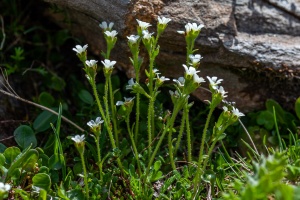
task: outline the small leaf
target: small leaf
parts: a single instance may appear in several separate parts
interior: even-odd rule
[[[159,160],[155,162],[154,165],[154,171],[158,171],[160,169],[161,165],[161,161]]]
[[[51,78],[51,82],[49,86],[49,88],[51,88],[57,91],[61,91],[65,88],[66,84],[64,80],[63,78],[62,80],[62,78],[55,75],[56,76],[52,76]]]
[[[0,144],[0,153],[3,153],[7,147],[3,144],[1,142]]]
[[[54,104],[55,100],[53,96],[50,93],[46,92],[42,92],[39,96],[39,103],[44,106],[49,107],[50,107]]]
[[[48,167],[51,169],[58,170],[62,168],[63,164],[62,162],[64,158],[63,157],[62,155],[57,154],[53,154],[49,159],[48,163]]]
[[[300,118],[300,97],[296,100],[295,105],[295,111],[298,118],[299,120]]]
[[[14,136],[15,140],[19,146],[23,149],[24,149],[30,146],[31,144],[32,148],[33,148],[37,146],[37,140],[34,131],[29,126],[25,125],[20,125],[14,132]]]
[[[91,105],[94,103],[94,99],[92,95],[86,90],[80,90],[80,92],[78,94],[80,99],[84,102]]]
[[[33,127],[36,132],[42,132],[46,130],[51,127],[50,124],[50,123],[54,123],[57,119],[57,116],[47,111],[43,111],[42,113],[38,115],[38,116],[35,120],[33,124]]]
[[[51,180],[49,175],[45,173],[39,173],[37,174],[32,178],[33,186],[44,189],[44,190],[49,191],[51,184]]]
[[[21,152],[19,148],[17,147],[10,147],[6,149],[3,154],[4,155],[6,159],[6,162],[9,166]]]

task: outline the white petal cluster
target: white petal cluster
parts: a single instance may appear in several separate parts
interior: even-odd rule
[[[171,79],[167,78],[164,76],[159,77],[157,74],[157,78],[158,78],[160,82],[164,82],[169,80]]]
[[[129,97],[129,98],[124,97],[125,101],[118,101],[116,102],[116,106],[118,106],[123,105],[132,101],[135,97],[131,97],[133,98]]]
[[[219,79],[215,76],[211,77],[207,76],[207,78],[209,81],[212,88],[216,90],[217,88],[218,90],[218,85],[224,80],[222,79],[217,80]]]
[[[109,23],[109,24],[108,26],[107,22],[103,21],[100,25],[99,23],[100,28],[104,29],[102,30],[108,30],[106,29],[111,30],[114,24],[113,22]]]
[[[146,30],[149,26],[150,28],[151,24],[146,22],[141,21],[137,19],[136,19],[140,28],[143,30]]]
[[[97,117],[95,120],[94,122],[94,120],[90,120],[87,124],[90,128],[95,128],[100,126],[104,121],[105,120],[101,120],[101,117]]]
[[[232,111],[232,114],[238,117],[238,118],[244,116],[246,116],[236,108],[232,106],[231,109],[232,107],[231,113]],[[223,106],[223,110],[226,112],[230,111],[229,110],[227,106]]]
[[[198,83],[199,84],[205,82],[205,80],[201,77],[199,77],[196,73],[193,75],[193,79],[194,83]]]
[[[82,47],[81,45],[76,45],[75,48],[71,49],[74,51],[79,54],[80,54],[86,51],[86,50],[88,46],[87,44]]]
[[[196,32],[201,30],[204,26],[203,24],[198,25],[195,23],[189,23],[185,25],[185,27],[186,31],[176,31],[180,34],[187,34],[192,31]]]
[[[71,138],[75,143],[80,143],[84,141],[85,140],[85,136],[83,135],[79,136],[81,135],[77,135]]]
[[[128,82],[128,85],[126,85],[126,90],[128,90],[132,89],[132,88],[135,84],[135,83],[132,77]]]
[[[131,36],[127,36],[128,40],[128,42],[133,44],[137,42],[140,37],[139,35],[129,35]]]
[[[185,81],[184,77],[180,77],[177,79],[173,79],[173,81],[177,83],[179,87],[183,87],[185,82]]]
[[[193,67],[187,67],[184,63],[183,66],[187,75],[192,76],[197,73],[201,71],[195,71],[197,70]]]
[[[153,33],[149,33],[149,31],[148,30],[144,30],[142,31],[143,37],[143,39],[147,39],[147,40],[151,39]]]
[[[0,191],[3,192],[7,192],[11,189],[11,185],[8,185],[10,184],[0,182]]]
[[[229,92],[226,92],[222,86],[218,87],[217,87],[216,91],[221,94],[222,97],[225,98],[228,96],[226,94]]]
[[[88,67],[92,67],[96,65],[98,61],[94,60],[86,60],[85,62]]]
[[[103,33],[107,36],[113,38],[111,39],[115,38],[118,33],[118,32],[114,30],[112,31],[106,31]]]
[[[171,21],[171,19],[169,18],[162,17],[158,16],[158,23],[164,25],[165,25]]]
[[[189,55],[189,56],[191,63],[191,64],[195,64],[199,63],[202,58],[204,58],[199,54],[195,54],[197,55]]]
[[[116,61],[111,61],[108,59],[103,60],[105,61],[101,61],[105,68],[108,69],[112,69],[113,67],[116,63]]]

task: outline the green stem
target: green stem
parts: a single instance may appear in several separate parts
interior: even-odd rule
[[[99,98],[98,95],[95,82],[94,80],[91,85],[92,85],[93,92],[99,109],[100,113],[101,114],[104,121],[105,126],[108,132],[111,144],[113,149],[117,148],[116,144],[115,143],[114,137],[111,129],[110,124],[107,119],[104,112]],[[117,162],[119,167],[122,172],[124,172],[124,170],[121,162],[119,158],[117,158]]]
[[[173,170],[176,170],[176,166],[174,160],[173,150],[172,139],[172,130],[173,129],[169,130],[168,137],[168,146],[169,150],[170,162]]]
[[[81,162],[82,160],[82,165],[84,173],[84,179],[85,187],[86,199],[89,199],[89,190],[88,185],[88,181],[87,177],[88,179],[88,175],[87,173],[85,163],[84,157],[83,153],[84,155],[83,151],[81,154],[80,152]]]
[[[114,132],[115,134],[116,143],[118,146],[119,142],[118,133],[119,133],[117,125],[117,123],[116,118],[117,120],[116,113],[116,109],[114,101],[113,91],[112,88],[111,78],[109,76],[109,83],[108,81],[109,90],[110,102],[112,119]]]
[[[95,140],[96,144],[98,159],[98,163],[97,163],[99,168],[100,174],[100,181],[102,181],[103,177],[102,170],[101,155],[101,151],[99,142],[100,140],[100,135],[101,134],[97,135]]]
[[[137,143],[138,139],[139,130],[139,126],[140,110],[140,95],[141,94],[137,93],[136,98],[136,115],[135,130],[135,143]]]
[[[152,95],[150,100],[148,110],[148,122],[147,120],[148,128],[148,145],[149,151],[148,150],[149,159],[152,153],[152,122],[153,108],[154,100]]]
[[[186,104],[184,108],[184,113],[186,121],[186,126],[187,136],[187,140],[188,156],[188,162],[191,163],[192,161],[192,153],[191,138],[190,124],[189,121],[189,108],[187,107],[188,105]]]
[[[110,77],[108,77],[110,76],[106,77],[105,83],[104,96],[103,98],[105,107],[106,115],[106,120],[107,118],[109,125],[111,121],[110,118],[110,114],[108,104],[108,85],[110,84],[108,84]]]
[[[208,114],[204,129],[203,131],[201,144],[200,149],[198,164],[197,171],[196,170],[195,180],[194,184],[195,184],[194,191],[196,194],[197,189],[196,184],[198,187],[198,185],[200,178],[200,173],[202,168],[201,165],[203,157],[204,146],[206,138],[207,131],[212,114],[215,108],[216,107],[211,107],[213,108],[210,108],[209,114]]]
[[[163,131],[162,135],[161,135],[159,140],[153,153],[148,164],[147,170],[146,171],[146,175],[145,177],[149,176],[148,175],[153,162],[156,155],[165,136],[165,134],[170,130],[168,129],[172,129],[174,122],[179,111],[181,107],[181,103],[179,101],[178,104],[174,107],[172,115],[170,120],[168,120],[167,124],[164,130]]]
[[[202,158],[203,156],[204,146],[206,138],[207,131],[211,117],[215,107],[214,107],[210,109],[205,125],[202,136],[201,144],[200,149],[198,164],[198,169],[197,171],[201,170],[200,169]]]
[[[185,125],[185,119],[186,115],[184,113],[183,116],[181,120],[181,123],[178,136],[177,141],[175,147],[174,154],[176,155],[180,145],[184,129]]]
[[[138,155],[139,155],[136,147],[132,132],[131,133],[129,122],[129,116],[127,116],[126,120],[127,130],[130,137],[134,152],[134,154],[136,159],[139,172],[139,175],[143,174],[142,173],[140,165],[140,163]]]

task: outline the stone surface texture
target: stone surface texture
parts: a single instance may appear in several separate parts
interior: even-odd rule
[[[299,80],[300,64],[300,0],[294,0],[131,0],[44,0],[48,2],[56,4],[68,14],[48,12],[49,16],[62,26],[71,30],[76,36],[80,36],[89,46],[89,50],[99,55],[105,46],[99,23],[103,21],[114,22],[114,27],[118,32],[118,40],[116,48],[112,51],[112,58],[118,62],[118,68],[125,71],[129,78],[133,76],[133,70],[129,63],[129,51],[126,36],[136,33],[137,19],[151,23],[155,29],[157,16],[163,16],[173,19],[159,41],[161,47],[160,54],[157,58],[157,66],[166,77],[176,78],[183,75],[183,69],[182,65],[185,61],[185,41],[183,36],[177,33],[177,30],[184,30],[184,25],[189,22],[205,25],[196,42],[196,48],[203,57],[199,75],[204,76],[215,76],[224,79],[223,86],[228,92],[228,100],[236,102],[238,108],[244,112],[263,108],[266,99],[272,98],[279,102],[287,109],[292,109],[296,98],[300,96]],[[200,88],[193,94],[202,100],[209,99],[209,94]]]

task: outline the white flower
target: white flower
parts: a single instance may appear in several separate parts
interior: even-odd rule
[[[80,54],[86,51],[86,50],[88,46],[87,44],[82,47],[81,45],[76,45],[75,48],[71,49],[74,51],[79,54]]]
[[[169,93],[171,96],[178,97],[179,97],[179,94],[177,90],[174,91],[176,92],[174,92],[170,90],[169,89]]]
[[[169,22],[172,20],[169,18],[162,17],[162,19],[159,15],[158,18],[158,23],[164,25],[165,25]]]
[[[188,23],[187,25],[190,27],[186,30],[191,30],[197,32],[195,31],[200,31],[202,27],[203,29],[204,25],[202,24],[199,25],[199,26],[195,23]]]
[[[201,83],[206,81],[201,77],[200,77],[195,73],[193,76],[193,81],[196,83],[200,84]]]
[[[218,93],[220,93],[223,98],[227,97],[226,93],[229,93],[227,92],[226,92],[222,86],[220,86],[220,87],[216,89]]]
[[[210,78],[208,75],[207,78],[209,81],[212,88],[216,90],[217,88],[218,90],[218,86],[217,85],[221,83],[223,80],[223,79],[216,80],[219,78],[215,77],[215,76]]]
[[[0,191],[3,192],[7,192],[11,189],[11,185],[5,183],[5,184],[1,182],[0,183]]]
[[[86,124],[91,128],[99,127],[104,121],[105,120],[101,120],[101,117],[98,117],[94,120],[96,121],[93,120],[91,120]]]
[[[139,35],[129,35],[131,36],[127,36],[129,42],[133,44],[137,42],[140,37]]]
[[[173,79],[173,81],[177,83],[179,87],[183,87],[185,82],[185,81],[184,77],[180,77],[177,79]]]
[[[79,136],[81,135],[77,135],[71,138],[75,143],[80,143],[84,141],[85,140],[85,136],[83,135]]]
[[[126,102],[121,101],[117,101],[116,103],[116,107],[117,106],[123,105],[132,101],[135,97],[129,98],[124,97],[125,101]]]
[[[162,82],[170,80],[171,79],[167,78],[164,76],[159,77],[157,73],[157,77],[159,80],[159,82]]]
[[[187,34],[191,31],[195,31],[194,32],[202,30],[200,29],[204,27],[203,23],[202,25],[201,23],[199,26],[195,23],[189,23],[185,25],[185,27],[186,31],[176,31],[180,34]]]
[[[160,74],[158,69],[154,68],[153,71],[153,73],[157,75]]]
[[[185,68],[186,74],[192,76],[197,73],[200,71],[195,71],[197,70],[193,67],[189,67],[189,69],[184,63],[183,66]]]
[[[143,38],[149,40],[151,37],[153,33],[149,33],[149,31],[148,30],[144,30],[142,31],[143,37]]]
[[[108,27],[107,24],[107,22],[103,21],[100,25],[99,23],[100,28],[104,29],[102,30],[108,30],[106,29],[111,30],[114,24],[113,22],[109,23]]]
[[[92,67],[95,66],[98,61],[94,60],[86,60],[85,62],[88,67]]]
[[[189,57],[191,61],[192,64],[196,64],[200,62],[200,60],[203,58],[200,54],[192,55],[193,54],[189,55]]]
[[[232,109],[232,113],[236,116],[238,117],[245,116],[243,113],[239,112],[239,110],[238,109],[233,107]]]
[[[141,21],[137,19],[136,19],[140,28],[143,30],[146,30],[149,26],[150,28],[151,24],[146,22]]]
[[[105,68],[108,69],[112,69],[113,67],[116,63],[116,61],[111,61],[107,59],[105,59],[103,63],[103,61],[101,61]]]
[[[229,111],[228,110],[228,107],[226,106],[224,106],[222,107],[225,112]]]
[[[135,85],[135,81],[134,83],[133,78],[132,78],[128,81],[128,85],[126,85],[126,90],[128,90],[133,89],[131,88]]]
[[[112,31],[106,31],[103,33],[107,35],[107,36],[112,38],[113,39],[118,33],[118,32],[114,30]]]

